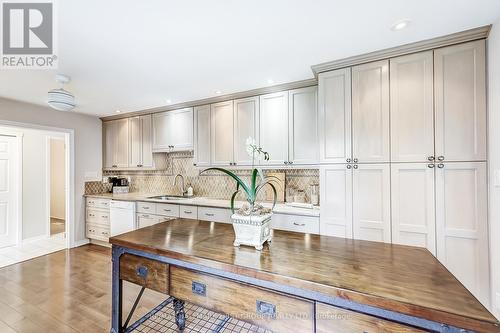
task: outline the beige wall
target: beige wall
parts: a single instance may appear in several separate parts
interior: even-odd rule
[[[64,140],[50,138],[50,217],[54,218],[63,219],[65,218],[65,148]]]
[[[489,203],[490,245],[492,297],[493,310],[495,315],[500,319],[500,179],[496,180],[495,178],[500,178],[500,20],[494,24],[488,39],[488,94],[489,116],[489,180],[490,192]]]
[[[73,236],[72,243],[77,244],[86,241],[85,234],[85,213],[83,196],[84,190],[85,174],[97,174],[97,178],[101,176],[102,160],[102,126],[100,118],[78,114],[77,112],[59,112],[46,107],[0,98],[0,122],[14,122],[44,126],[55,128],[74,129],[74,181],[75,187],[72,197],[74,200],[74,210]]]

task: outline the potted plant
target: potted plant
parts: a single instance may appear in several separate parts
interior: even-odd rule
[[[233,172],[227,169],[214,167],[203,170],[201,173],[212,170],[223,172],[235,180],[237,184],[237,189],[232,195],[230,201],[230,206],[233,213],[231,217],[235,235],[234,246],[246,245],[253,246],[258,250],[262,250],[264,242],[271,242],[271,230],[270,226],[272,214],[272,209],[276,205],[277,194],[275,186],[271,182],[275,177],[265,176],[260,168],[254,168],[255,158],[269,160],[269,154],[260,147],[257,146],[255,140],[250,137],[246,140],[246,148],[247,152],[252,158],[252,170],[249,184]],[[274,198],[272,208],[266,208],[256,202],[259,193],[266,185],[270,186],[274,194]],[[247,203],[236,211],[234,204],[236,197],[241,191],[246,197]]]

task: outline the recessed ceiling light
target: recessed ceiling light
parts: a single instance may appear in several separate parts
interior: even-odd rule
[[[412,21],[408,19],[404,19],[396,22],[391,26],[391,30],[396,31],[402,30],[403,29],[407,27],[411,22]]]
[[[173,102],[169,99],[167,99],[166,102],[167,104],[171,104]]]
[[[220,95],[222,92],[220,90],[216,90],[215,93],[215,94]]]
[[[120,113],[121,111],[120,110],[116,110],[116,113]]]
[[[270,79],[268,79],[267,82],[269,85],[274,84],[274,80]]]

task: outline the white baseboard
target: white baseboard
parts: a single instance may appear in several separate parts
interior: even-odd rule
[[[46,235],[40,235],[42,236],[37,236],[24,239],[20,242],[23,244],[26,244],[42,240],[48,239],[51,237]]]
[[[86,239],[82,240],[76,241],[72,244],[71,248],[75,248],[81,246],[89,244],[89,239]]]

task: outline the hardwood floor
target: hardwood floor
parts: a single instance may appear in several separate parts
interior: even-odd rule
[[[109,332],[110,326],[111,302],[111,254],[110,249],[94,245],[87,245],[75,249],[65,250],[0,269],[0,333],[7,332]],[[143,315],[166,298],[166,296],[147,289],[136,311],[135,320]],[[137,286],[124,282],[124,316],[126,316],[139,290]]]

